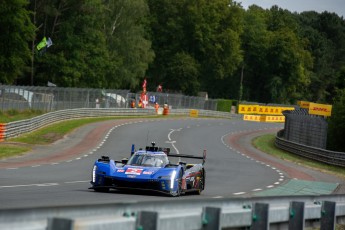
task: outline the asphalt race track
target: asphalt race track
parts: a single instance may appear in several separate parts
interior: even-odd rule
[[[222,119],[204,118],[198,119],[184,118],[176,119],[146,119],[142,121],[135,119],[109,121],[80,128],[64,139],[49,146],[39,147],[31,153],[19,158],[0,160],[0,208],[20,208],[24,207],[98,203],[151,200],[192,199],[203,197],[215,199],[225,197],[250,196],[255,192],[262,191],[281,185],[290,179],[288,174],[273,166],[268,165],[249,156],[231,145],[231,138],[246,132],[275,132],[283,128],[283,124],[248,122],[237,119]],[[201,195],[186,195],[174,198],[158,194],[142,192],[133,192],[129,193],[112,190],[108,193],[98,193],[88,189],[90,185],[91,171],[94,161],[102,155],[107,155],[114,159],[121,159],[130,155],[131,145],[135,144],[137,148],[148,146],[153,140],[157,146],[170,147],[172,152],[184,154],[202,155],[204,148],[207,152],[206,167],[206,188]],[[68,149],[86,140],[86,135],[101,127],[101,131],[88,141],[73,152]],[[63,157],[64,152],[72,152]],[[56,153],[63,154],[57,157]],[[244,144],[239,142],[235,145]],[[92,147],[92,142],[96,143]]]

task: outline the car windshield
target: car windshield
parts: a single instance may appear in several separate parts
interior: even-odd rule
[[[152,167],[164,167],[167,163],[168,165],[168,159],[166,155],[164,154],[135,154],[129,159],[128,164],[129,165],[147,166]]]

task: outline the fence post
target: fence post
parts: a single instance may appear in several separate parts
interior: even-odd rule
[[[50,218],[49,217],[48,222],[47,230],[73,230],[73,226],[74,222],[73,220],[65,218]]]
[[[252,211],[252,223],[251,230],[268,230],[269,228],[269,204],[263,203],[254,203]]]
[[[335,214],[336,202],[326,201],[325,200],[322,204],[321,211],[321,217],[320,221],[321,227],[320,225],[320,230],[330,230],[335,229]]]
[[[136,225],[136,230],[158,230],[158,212],[142,211],[141,211],[138,213]]]
[[[304,202],[297,202],[293,201],[290,203],[289,216],[289,230],[303,230],[304,228],[304,221],[305,223],[304,214]]]
[[[202,230],[220,230],[221,228],[220,222],[221,212],[221,208],[210,207],[206,207],[203,209],[202,220]]]

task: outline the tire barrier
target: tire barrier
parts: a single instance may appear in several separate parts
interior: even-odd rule
[[[6,123],[0,123],[0,142],[4,141],[6,136]]]

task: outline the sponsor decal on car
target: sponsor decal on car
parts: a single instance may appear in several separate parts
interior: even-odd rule
[[[143,174],[150,175],[154,173],[151,171],[144,171]]]
[[[118,169],[117,172],[122,173],[126,171],[123,169]]]
[[[143,169],[137,168],[128,168],[125,173],[126,174],[140,175],[142,173]]]

